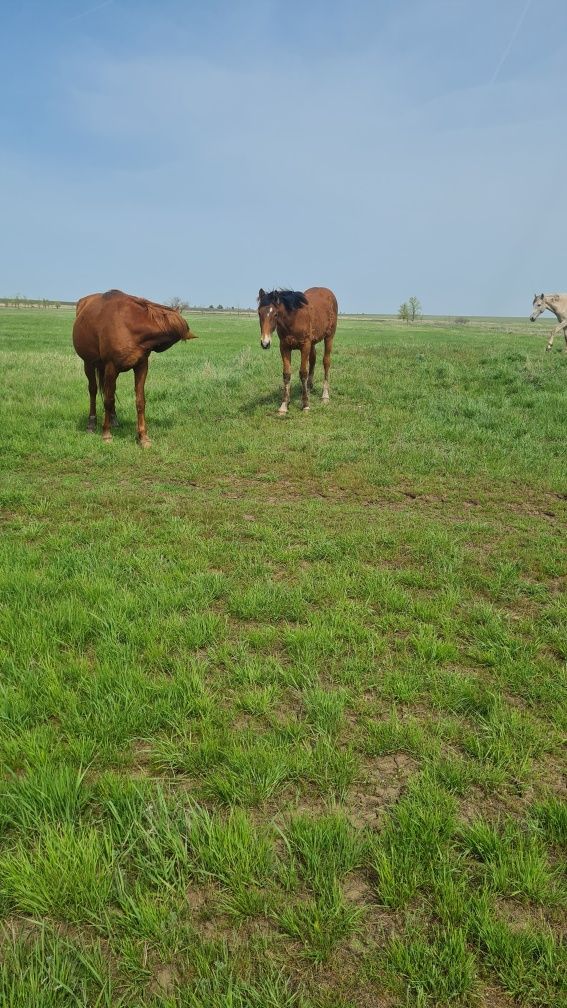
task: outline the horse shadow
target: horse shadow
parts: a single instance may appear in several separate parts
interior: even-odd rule
[[[121,414],[117,414],[118,424],[110,429],[114,440],[123,440],[136,439],[137,433],[137,419]],[[97,426],[93,432],[87,430],[88,417],[83,415],[76,421],[75,428],[77,432],[94,436],[102,437],[104,414],[97,416]],[[150,439],[154,430],[169,431],[174,425],[174,420],[169,417],[150,417],[148,424],[148,431]]]
[[[244,402],[240,408],[240,411],[250,416],[254,414],[260,407],[272,407],[274,414],[277,414],[282,400],[282,396],[272,392],[264,395],[255,397],[249,400]],[[299,388],[295,394],[292,393],[289,405],[290,411],[294,411],[302,412],[302,404],[301,389]],[[311,409],[317,403],[321,403],[321,389],[316,386],[309,391]]]
[[[248,415],[252,415],[261,407],[272,407],[275,413],[278,409],[282,399],[269,393],[261,396],[256,396],[242,403],[240,411]]]

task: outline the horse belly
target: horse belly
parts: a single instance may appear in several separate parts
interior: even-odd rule
[[[125,326],[113,325],[104,328],[99,339],[100,356],[102,361],[113,363],[118,372],[129,371],[141,360],[145,353],[144,348],[138,345],[137,341]]]

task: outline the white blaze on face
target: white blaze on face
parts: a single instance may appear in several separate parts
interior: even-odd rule
[[[266,348],[270,346],[271,342],[271,330],[273,317],[275,313],[275,308],[271,304],[268,308],[264,317],[264,321],[265,325],[269,325],[269,330],[266,332],[262,331],[261,336],[261,340],[262,346]]]

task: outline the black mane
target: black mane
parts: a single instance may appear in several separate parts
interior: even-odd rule
[[[301,307],[307,305],[307,299],[303,292],[286,289],[276,289],[269,292],[263,292],[259,299],[259,307],[265,307],[271,304],[276,305],[281,302],[289,313],[297,310]]]

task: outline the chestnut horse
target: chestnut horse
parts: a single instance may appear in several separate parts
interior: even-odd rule
[[[291,365],[291,351],[298,348],[301,353],[300,376],[302,385],[302,406],[305,411],[309,409],[309,392],[313,387],[313,376],[316,360],[316,344],[324,340],[325,347],[323,360],[324,374],[322,402],[329,403],[329,376],[331,352],[337,323],[338,307],[335,295],[328,288],[314,287],[303,292],[287,290],[259,291],[258,304],[262,348],[267,349],[271,346],[271,334],[277,329],[283,366],[283,400],[278,411],[281,416],[287,414],[290,400]]]
[[[137,415],[137,440],[144,447],[150,444],[146,429],[144,388],[148,369],[148,358],[152,351],[163,352],[179,341],[195,338],[186,321],[177,310],[114,290],[89,295],[77,301],[76,318],[73,329],[74,348],[83,361],[90,394],[90,411],[87,430],[94,433],[97,422],[96,409],[97,377],[104,400],[104,418],[102,436],[105,441],[112,441],[111,426],[117,426],[115,407],[115,390],[118,373],[134,369]]]

